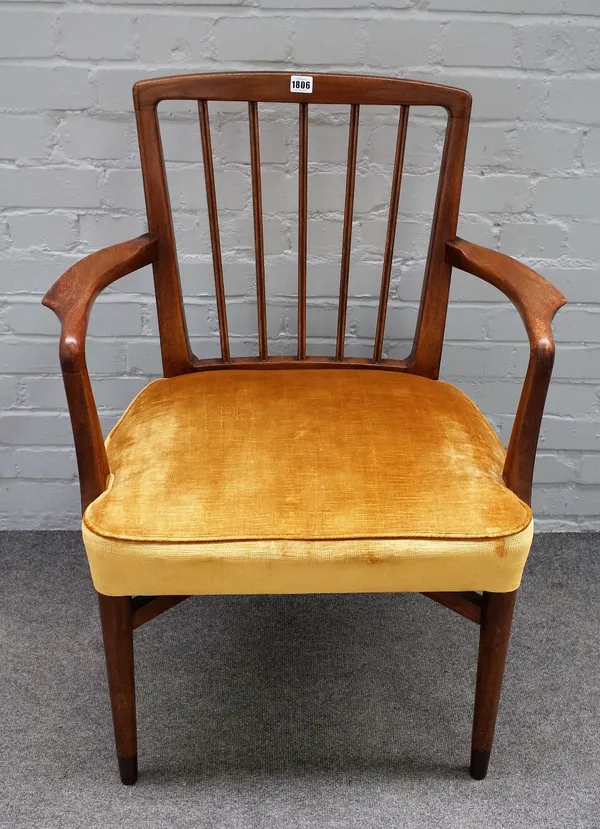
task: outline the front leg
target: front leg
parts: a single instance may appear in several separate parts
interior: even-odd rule
[[[482,780],[486,777],[494,734],[506,659],[512,623],[513,612],[517,590],[507,593],[496,593],[484,592],[483,597],[477,675],[470,772],[473,779]]]
[[[118,597],[108,596],[98,593],[98,597],[105,653],[118,763],[122,784],[133,785],[137,780],[137,744],[133,641],[133,603],[131,597]]]

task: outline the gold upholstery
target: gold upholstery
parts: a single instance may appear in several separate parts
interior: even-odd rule
[[[410,375],[373,370],[321,369],[227,370],[203,372],[154,381],[137,396],[105,441],[111,473],[107,490],[88,507],[83,518],[83,533],[95,588],[107,595],[483,590],[505,592],[518,588],[534,526],[529,508],[503,485],[504,450],[484,416],[462,392],[447,383]]]

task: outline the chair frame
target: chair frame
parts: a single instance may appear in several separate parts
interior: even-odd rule
[[[179,76],[142,81],[133,86],[149,232],[137,238],[91,254],[64,273],[42,300],[61,320],[59,355],[75,442],[83,510],[105,490],[109,471],[104,442],[86,363],[85,342],[91,306],[99,293],[123,276],[147,265],[153,266],[164,377],[199,371],[245,369],[357,368],[405,372],[438,379],[452,267],[458,268],[491,284],[510,298],[522,318],[530,343],[529,361],[506,456],[504,479],[507,487],[529,505],[537,443],[554,357],[552,319],[566,298],[535,271],[507,256],[456,237],[471,101],[470,95],[463,90],[422,82],[366,76],[315,74],[310,104],[348,104],[350,114],[339,304],[335,358],[306,355],[307,188],[308,166],[308,103],[289,89],[290,73],[260,73],[252,72]],[[157,112],[160,100],[197,100],[203,156],[222,357],[197,360],[189,347]],[[422,297],[413,349],[406,361],[383,358],[383,343],[409,110],[410,106],[436,106],[445,108],[448,119]],[[212,100],[248,102],[255,245],[259,356],[233,359],[230,355],[208,108]],[[258,109],[258,102],[299,103],[298,274],[298,345],[295,357],[268,356]],[[373,359],[344,357],[359,113],[362,104],[392,105],[400,110]],[[485,778],[491,751],[517,590],[508,593],[440,592],[423,594],[480,626],[470,771],[475,780]],[[122,783],[130,785],[137,781],[137,747],[133,648],[133,630],[183,600],[185,596],[135,597],[98,595],[118,760]]]

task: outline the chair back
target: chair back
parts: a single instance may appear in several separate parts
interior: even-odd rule
[[[164,376],[215,368],[288,366],[298,368],[326,365],[340,367],[359,366],[408,371],[434,378],[438,376],[452,268],[445,261],[445,243],[456,235],[471,102],[470,94],[462,90],[429,83],[391,78],[330,74],[296,75],[286,72],[248,72],[188,75],[139,81],[133,89],[149,228],[149,232],[159,239],[159,254],[154,271]],[[197,360],[190,351],[177,259],[175,237],[157,107],[161,101],[197,101],[216,296],[221,354],[220,358]],[[307,283],[309,158],[309,106],[314,105],[345,105],[350,107],[335,356],[307,356]],[[407,360],[387,359],[384,353],[384,339],[410,108],[441,107],[448,113],[420,306],[412,351]],[[215,101],[247,102],[256,275],[258,356],[238,358],[231,355],[208,103]],[[269,355],[267,332],[267,296],[265,278],[265,250],[258,104],[298,103],[298,201],[297,346],[295,356]],[[346,357],[345,350],[360,108],[369,105],[398,108],[398,123],[372,356],[366,358]]]

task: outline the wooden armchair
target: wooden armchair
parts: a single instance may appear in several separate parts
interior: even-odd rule
[[[84,540],[99,601],[120,774],[125,785],[138,779],[132,631],[190,595],[209,594],[419,591],[480,625],[480,637],[470,771],[476,780],[485,777],[491,750],[515,598],[533,535],[530,499],[536,447],[554,356],[551,320],[566,299],[542,277],[509,257],[455,237],[472,98],[464,90],[405,80],[343,75],[313,75],[310,93],[297,87],[288,73],[236,73],[181,76],[138,82],[134,92],[149,233],[88,256],[59,279],[43,300],[61,319],[60,358],[74,435],[82,495]],[[530,342],[530,359],[507,453],[477,407],[459,389],[438,380],[452,267],[489,282],[511,299],[522,317]],[[195,359],[188,342],[157,111],[160,100],[197,100],[203,156],[221,347],[219,359]],[[149,264],[153,266],[164,375],[139,394],[104,442],[86,365],[85,342],[90,308],[99,292],[124,275]],[[349,105],[350,117],[336,350],[332,358],[306,355],[308,108],[312,103]],[[406,361],[385,359],[383,346],[409,107],[438,106],[447,111],[446,133],[419,315],[412,352]],[[234,358],[230,353],[208,106],[213,101],[248,101],[257,291],[258,357]],[[298,335],[296,356],[270,356],[268,352],[258,102],[299,104],[298,267]],[[397,106],[399,115],[379,304],[372,359],[344,357],[360,105]]]

